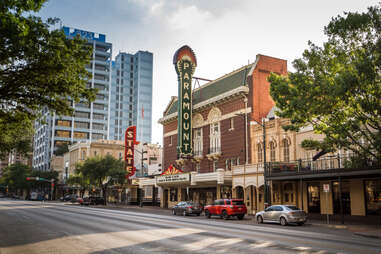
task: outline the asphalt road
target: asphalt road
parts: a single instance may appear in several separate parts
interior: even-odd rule
[[[261,226],[253,224],[242,224],[217,220],[165,215],[149,214],[138,212],[101,209],[51,203],[43,205],[39,202],[0,199],[0,254],[19,253],[72,253],[76,254],[85,253],[190,253],[295,253],[381,253],[381,241],[354,235],[339,235],[334,231],[321,233],[301,229],[302,227]]]

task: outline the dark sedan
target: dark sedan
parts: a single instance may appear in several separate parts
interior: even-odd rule
[[[84,197],[80,203],[82,205],[104,205],[105,201],[104,203],[104,199],[103,197],[95,196],[90,196],[88,197]]]
[[[184,202],[180,202],[174,206],[173,206],[172,210],[172,214],[174,215],[179,214],[185,216],[192,214],[196,214],[199,217],[202,212],[202,208],[198,203],[190,201],[182,201]]]

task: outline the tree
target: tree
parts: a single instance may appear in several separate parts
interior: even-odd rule
[[[69,185],[75,186],[79,186],[80,188],[80,195],[82,198],[85,192],[85,191],[90,189],[90,184],[89,179],[85,177],[79,172],[78,174],[70,176],[67,181],[66,183]]]
[[[73,110],[68,100],[80,101],[81,99],[91,101],[95,99],[95,89],[85,88],[90,75],[84,67],[90,62],[91,48],[86,45],[85,41],[79,38],[67,39],[62,29],[53,29],[53,25],[57,23],[59,19],[49,19],[44,23],[40,17],[31,15],[32,12],[38,12],[47,0],[6,0],[0,2],[0,128],[0,152],[7,153],[15,148],[19,149],[22,144],[21,152],[25,150],[26,142],[22,143],[23,139],[19,141],[24,131],[30,132],[33,128],[33,121],[40,116],[41,109],[47,110],[60,115],[71,115]],[[8,124],[13,128],[7,128]]]
[[[104,199],[106,204],[107,196],[107,189],[110,184],[117,183],[122,184],[125,180],[125,176],[124,161],[116,159],[110,155],[103,157],[92,157],[87,159],[81,164],[77,165],[77,172],[82,175],[89,180],[89,183],[98,187],[102,189]]]
[[[324,31],[328,38],[321,48],[309,41],[309,49],[304,51],[303,58],[294,60],[293,65],[296,71],[286,77],[272,73],[268,79],[271,84],[270,93],[280,111],[276,113],[281,117],[289,118],[292,122],[284,129],[297,131],[302,127],[308,125],[313,126],[315,132],[325,134],[325,139],[321,142],[310,140],[304,141],[302,145],[307,148],[313,148],[328,151],[344,148],[350,150],[365,161],[381,161],[381,85],[380,81],[381,69],[381,4],[373,7],[369,7],[366,13],[345,13],[332,19]]]
[[[57,150],[53,153],[57,156],[62,156],[67,152],[69,151],[68,145],[69,146],[67,143],[64,143],[62,144],[58,146],[57,145]]]
[[[31,172],[31,168],[28,166],[20,163],[16,163],[4,168],[3,174],[0,180],[1,184],[7,186],[8,186],[9,191],[16,191],[30,188],[30,183],[26,180],[27,176],[29,176]]]

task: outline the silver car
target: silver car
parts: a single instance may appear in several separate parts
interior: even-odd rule
[[[303,225],[306,222],[307,218],[307,214],[303,211],[299,209],[295,206],[289,205],[274,205],[267,208],[263,211],[256,213],[255,218],[256,216],[256,220],[258,223],[269,222],[274,222],[279,223],[284,226],[288,224],[289,223],[295,223],[299,225]]]

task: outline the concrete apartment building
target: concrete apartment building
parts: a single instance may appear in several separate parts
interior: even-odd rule
[[[36,121],[35,126],[36,133],[34,137],[33,168],[40,170],[50,170],[50,160],[57,146],[64,144],[72,144],[80,141],[87,140],[109,139],[110,112],[111,108],[109,107],[110,101],[112,44],[106,41],[106,35],[100,34],[67,27],[63,27],[64,34],[69,38],[79,35],[88,41],[88,45],[92,47],[93,53],[90,65],[86,67],[92,78],[88,82],[88,86],[99,90],[94,101],[90,105],[84,102],[74,103],[72,100],[71,104],[75,111],[73,116],[60,116],[52,115],[47,109],[43,110],[43,114],[46,124]]]
[[[108,140],[124,140],[124,132],[129,125],[137,125],[138,140],[150,143],[152,128],[152,77],[153,53],[140,51],[133,55],[125,53],[118,54],[116,61],[112,63],[112,44],[106,40],[106,35],[67,27],[63,27],[64,34],[69,38],[79,35],[88,41],[88,45],[92,47],[93,53],[90,65],[85,68],[92,74],[87,86],[98,89],[95,101],[89,104],[82,102],[76,103],[70,102],[75,111],[73,116],[57,116],[44,109],[42,115],[43,122],[35,121],[35,131],[33,149],[33,168],[39,170],[48,170],[52,169],[50,162],[53,155],[58,146],[64,144],[74,144],[85,141]]]

